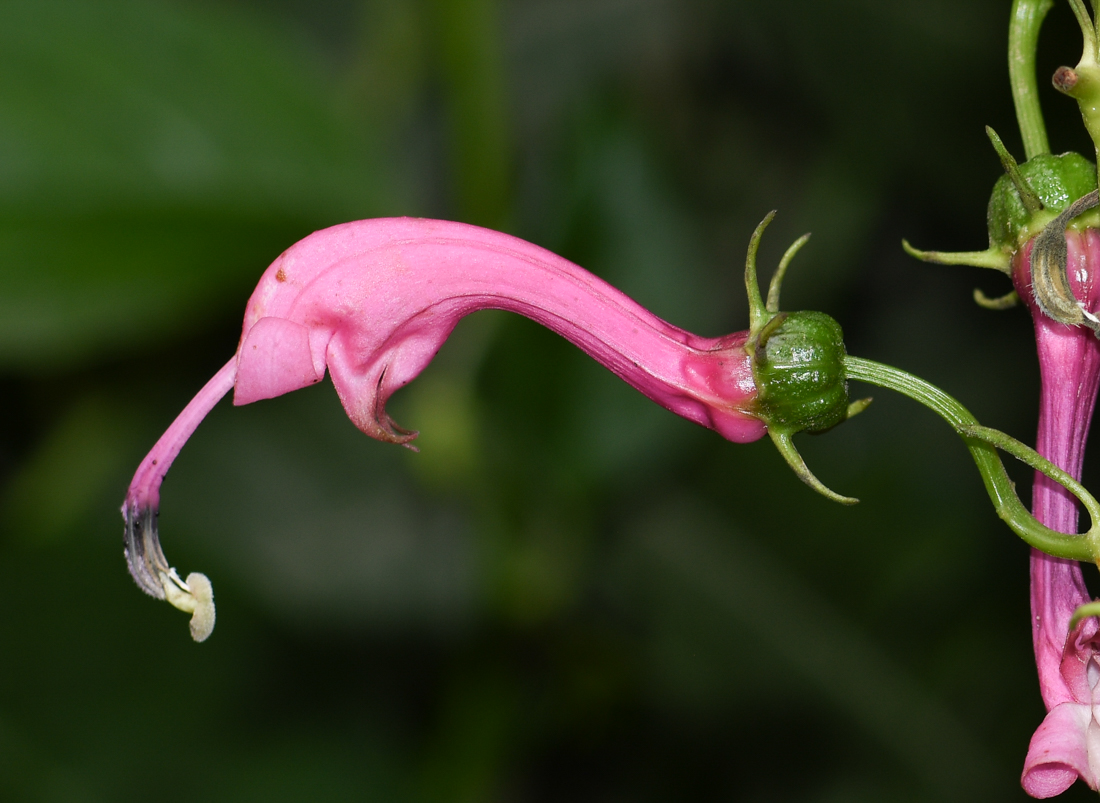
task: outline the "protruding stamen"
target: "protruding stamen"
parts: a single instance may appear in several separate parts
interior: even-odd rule
[[[1000,249],[994,247],[984,251],[972,252],[954,252],[924,251],[914,248],[908,241],[903,239],[902,244],[904,250],[910,255],[923,261],[940,264],[966,266],[995,269],[1011,276],[1011,256]]]
[[[850,505],[858,503],[858,499],[837,494],[822,483],[808,468],[794,445],[791,435],[770,431],[768,432],[780,453],[788,463],[797,476],[806,484],[827,498],[845,505]]]
[[[186,582],[180,579],[173,568],[159,576],[167,601],[179,610],[192,614],[190,629],[193,639],[200,643],[208,638],[214,627],[216,616],[211,582],[203,573],[192,573],[188,575]]]
[[[128,502],[123,508],[124,525],[124,552],[130,573],[139,587],[148,594],[162,600],[166,598],[160,579],[160,574],[171,571],[160,545],[157,529],[157,511],[154,507],[138,506]]]
[[[125,522],[125,544],[124,549],[131,575],[142,590],[158,599],[165,600],[178,609],[193,614],[190,625],[192,636],[196,642],[204,641],[212,631],[215,619],[212,589],[209,579],[200,573],[189,574],[186,582],[180,579],[175,569],[169,566],[160,545],[157,527],[157,510],[152,507],[141,507],[127,503],[123,510]]]

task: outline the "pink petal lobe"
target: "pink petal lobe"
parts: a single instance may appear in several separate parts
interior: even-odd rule
[[[1074,703],[1064,703],[1053,707],[1032,737],[1021,778],[1022,787],[1032,796],[1038,798],[1049,798],[1060,794],[1070,787],[1080,776],[1092,789],[1097,789],[1097,781],[1089,762],[1088,732],[1091,724],[1094,729],[1091,706]]]
[[[237,376],[234,388],[234,405],[241,405],[263,399],[272,398],[314,384],[324,377],[316,371],[310,347],[310,333],[306,327],[286,319],[267,317],[256,322],[248,332],[239,348],[237,360]]]

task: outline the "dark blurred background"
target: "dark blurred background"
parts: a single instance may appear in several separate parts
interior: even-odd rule
[[[921,264],[903,255],[899,240],[950,251],[985,248],[984,205],[1000,169],[981,127],[990,123],[1022,158],[1006,77],[1007,0],[772,0],[342,0],[0,2],[0,766],[0,799],[15,801],[838,801],[982,801],[1024,799],[1017,780],[1031,734],[1043,717],[1028,632],[1027,550],[995,516],[962,443],[931,412],[881,390],[868,413],[824,436],[798,439],[810,467],[833,489],[864,501],[845,509],[804,488],[767,442],[736,446],[651,404],[563,341],[518,316],[483,312],[464,321],[427,371],[389,405],[398,423],[421,430],[419,454],[367,439],[348,422],[329,383],[239,409],[223,401],[183,451],[163,488],[162,538],[172,564],[213,578],[220,620],[210,642],[192,644],[184,615],[141,594],[123,564],[119,506],[136,464],[191,396],[235,350],[244,303],[261,272],[284,248],[319,227],[370,216],[416,215],[456,219],[502,229],[558,252],[600,275],[675,325],[713,337],[748,325],[741,273],[749,233],[770,208],[780,211],[761,248],[766,273],[798,234],[815,233],[786,280],[784,307],[822,309],[843,323],[850,352],[910,369],[954,393],[985,422],[1032,442],[1039,387],[1029,318],[1022,308],[997,314],[972,304],[973,287],[998,296],[1011,288],[999,273]],[[1060,3],[1043,31],[1040,79],[1054,150],[1091,151],[1073,104],[1049,90],[1046,76],[1081,52],[1070,9]],[[1013,469],[1027,499],[1029,472]]]

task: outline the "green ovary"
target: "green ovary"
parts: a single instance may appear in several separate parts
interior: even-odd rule
[[[829,316],[818,312],[803,311],[778,316],[764,329],[756,346],[753,370],[758,390],[757,411],[772,431],[791,434],[801,431],[823,432],[847,418],[848,394],[844,364],[846,354],[841,326]]]

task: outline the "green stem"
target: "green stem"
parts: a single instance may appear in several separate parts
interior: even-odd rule
[[[847,378],[895,390],[927,406],[947,421],[963,439],[983,479],[984,484],[998,515],[1016,534],[1033,547],[1057,557],[1094,562],[1100,554],[1100,505],[1079,483],[1030,448],[1001,432],[980,426],[972,414],[956,400],[938,388],[912,375],[887,365],[849,355],[844,359]],[[1006,451],[1063,486],[1079,500],[1091,517],[1091,529],[1083,535],[1060,533],[1038,522],[1021,502],[997,452],[997,448]]]
[[[1053,0],[1013,0],[1009,33],[1009,73],[1015,107],[1026,156],[1028,160],[1037,155],[1049,153],[1050,149],[1040,106],[1035,67],[1037,43],[1040,29],[1046,15],[1053,6]]]
[[[1086,9],[1082,0],[1069,0],[1069,4],[1076,18],[1082,33],[1084,43],[1082,61],[1095,60],[1095,30],[1087,9]]]

